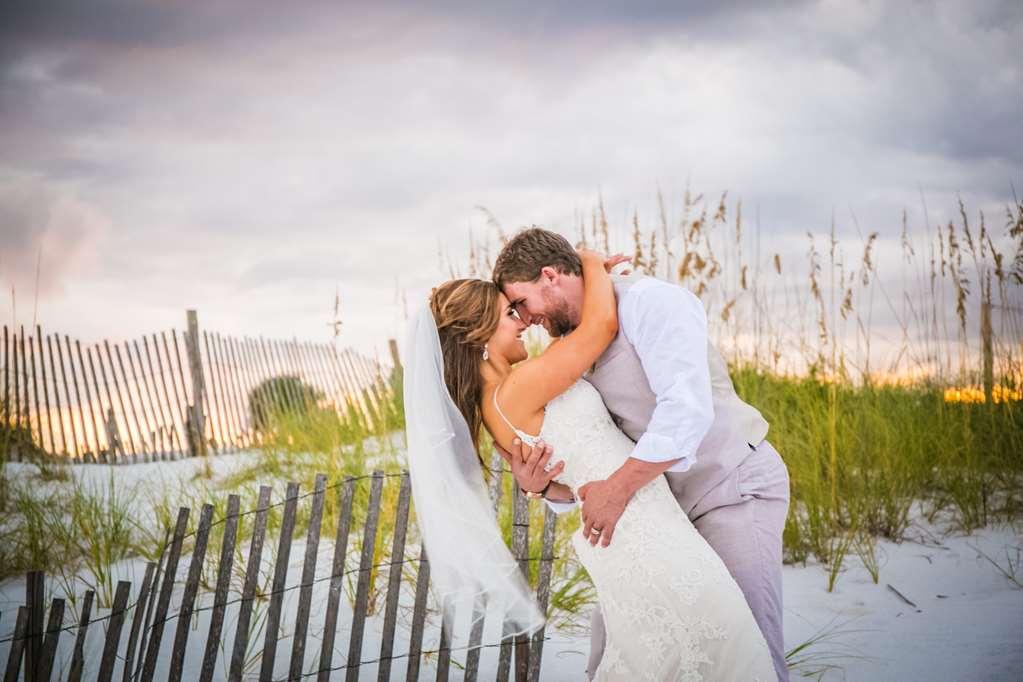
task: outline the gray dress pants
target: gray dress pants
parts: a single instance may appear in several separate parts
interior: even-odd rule
[[[721,558],[742,591],[763,634],[770,650],[779,680],[785,682],[789,679],[785,658],[782,622],[782,534],[788,511],[790,493],[787,469],[776,449],[765,439],[727,478],[704,495],[689,514],[692,523]],[[587,672],[591,680],[603,654],[606,635],[599,604],[592,612],[591,649]]]

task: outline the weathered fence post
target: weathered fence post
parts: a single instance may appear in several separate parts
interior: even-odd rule
[[[245,656],[250,636],[249,627],[257,585],[271,496],[271,487],[262,485],[259,490],[256,515],[254,520],[248,560],[242,591],[242,598],[238,616],[228,678],[229,682],[239,682],[242,678]]]
[[[419,679],[420,662],[422,653],[421,649],[423,639],[428,598],[430,569],[427,553],[425,547],[421,545],[412,621],[410,636],[408,663],[406,673],[406,682],[414,682]]]
[[[354,682],[359,678],[366,615],[368,608],[370,583],[375,544],[378,526],[383,478],[383,473],[378,470],[373,472],[368,509],[364,529],[356,593],[347,662],[345,682]]]
[[[10,407],[10,369],[11,359],[9,339],[7,326],[3,325],[4,347],[4,385],[3,412],[4,425],[8,430],[11,426]]]
[[[404,551],[408,525],[411,491],[411,483],[408,473],[404,471],[401,481],[393,534],[386,602],[383,634],[378,667],[378,682],[387,682],[390,678],[398,604],[404,558]]]
[[[72,656],[68,677],[68,682],[79,682],[81,678],[84,667],[84,645],[86,636],[90,622],[91,610],[94,597],[94,590],[87,590],[84,595],[83,605],[81,610],[77,634]]]
[[[168,557],[162,585],[157,602],[149,640],[145,653],[141,677],[142,682],[151,682],[154,677],[168,611],[175,582],[178,563],[187,526],[190,509],[186,507],[180,507],[178,513],[172,543],[168,551]]]
[[[37,325],[36,341],[39,351],[39,365],[45,405],[49,439],[50,445],[49,452],[56,455],[53,424],[53,414],[50,409],[49,392],[46,377],[46,359],[43,344],[41,325]]]
[[[192,403],[188,408],[188,435],[190,454],[194,456],[207,456],[207,446],[205,440],[205,421],[203,411],[204,384],[199,350],[197,312],[193,308],[186,311],[188,329],[186,335],[186,350],[192,382]]]
[[[17,333],[12,330],[13,339],[11,360],[9,362],[13,363],[13,375],[14,379],[13,384],[14,408],[13,412],[14,418],[11,423],[12,429],[12,433],[16,434],[20,425],[20,386],[18,358],[18,338]],[[21,456],[18,450],[18,439],[14,438],[11,444],[12,461],[15,454],[20,462]],[[9,399],[7,404],[10,405]]]
[[[197,594],[207,547],[214,509],[212,504],[204,504],[201,512],[187,578],[181,600],[171,656],[169,673],[167,678],[169,682],[179,682],[182,676],[192,615],[195,607],[195,599]]]
[[[343,582],[347,547],[351,524],[355,481],[354,477],[347,477],[340,491],[339,508],[334,551],[324,624],[324,629],[321,646],[320,662],[317,679],[318,682],[329,682],[333,653],[333,647],[336,636],[336,626]]]
[[[74,448],[76,457],[80,462],[84,461],[84,453],[80,450],[77,437],[77,431],[75,425],[75,420],[76,412],[80,422],[82,433],[82,439],[85,445],[88,450],[87,430],[85,426],[84,415],[82,408],[81,394],[79,388],[78,375],[75,370],[74,358],[72,352],[69,335],[65,335],[65,345],[68,355],[68,365],[70,372],[74,389],[75,399],[75,408],[69,411],[69,417],[72,427],[72,432],[75,436]]]
[[[128,607],[128,601],[131,584],[129,581],[119,581],[116,589],[114,601],[104,643],[103,651],[97,681],[102,682],[111,682],[117,660],[117,654],[126,611]]]
[[[65,599],[54,598],[51,603],[46,629],[45,638],[39,656],[35,679],[39,682],[49,682],[52,670],[58,642],[63,626],[63,616],[65,605]]]
[[[556,514],[550,507],[545,507],[542,546],[538,576],[537,601],[541,612],[546,616],[550,595],[550,587],[553,570],[553,552],[556,528]],[[529,682],[538,682],[539,678],[545,632],[545,626],[533,634],[530,648],[529,665]]]
[[[482,636],[485,623],[485,610],[486,602],[478,595],[474,601],[468,647],[466,657],[464,682],[476,682],[478,676],[481,651]]]
[[[301,579],[298,607],[292,640],[293,645],[289,668],[289,679],[301,679],[303,667],[309,616],[316,568],[326,484],[326,475],[317,473],[314,485],[314,493],[309,523],[307,530],[306,550]]]
[[[203,682],[210,682],[213,677],[215,664],[222,633],[224,616],[232,570],[239,517],[240,499],[236,493],[228,496],[226,521],[223,536],[213,608],[199,679]]]
[[[75,343],[76,353],[78,357],[80,370],[82,377],[82,382],[85,388],[86,400],[89,410],[91,420],[94,445],[94,449],[92,457],[92,461],[98,461],[99,454],[102,447],[100,441],[96,417],[87,374],[86,373],[86,365],[82,351],[80,342],[76,339]],[[83,416],[83,425],[84,423],[84,414]]]
[[[513,494],[513,514],[512,545],[513,553],[518,561],[520,569],[527,583],[529,579],[529,552],[528,548],[529,514],[528,500],[516,485]],[[529,652],[529,635],[521,634],[515,637],[515,656],[514,675],[517,682],[526,682],[528,674]]]
[[[36,367],[35,356],[35,346],[31,334],[28,338],[28,358],[31,369],[32,382],[35,410],[35,432],[38,439],[38,448],[41,453],[45,453],[45,442],[43,438],[42,423],[42,412],[40,406],[38,387],[38,371]],[[32,435],[31,422],[31,418],[29,421],[29,434]],[[29,407],[29,413],[31,416],[31,404]]]
[[[285,502],[272,585],[265,627],[264,647],[259,676],[260,682],[268,682],[273,678],[273,674],[277,645],[281,638],[280,623],[293,534],[296,521],[297,506],[299,495],[299,483],[289,482],[286,489]]]
[[[25,679],[30,682],[36,680],[43,635],[44,601],[44,573],[40,571],[29,571],[26,577],[26,605],[28,609],[27,632],[27,641],[25,647]]]
[[[25,648],[29,608],[19,606],[17,615],[15,628],[12,636],[11,645],[5,670],[4,682],[17,682],[20,672],[22,659],[25,654]],[[26,673],[26,680],[30,679]]]
[[[30,432],[30,418],[28,384],[28,376],[26,362],[25,340],[24,333],[24,325],[19,326],[20,338],[18,342],[20,348],[19,356],[21,364],[20,371],[22,377],[21,384],[21,388],[20,403],[16,403],[19,412],[18,425],[24,425],[26,432]],[[24,459],[24,453],[19,450],[19,459]],[[31,453],[31,438],[28,444]]]
[[[398,346],[396,340],[392,338],[388,343],[393,365],[392,377],[396,376],[400,377],[403,371],[403,367],[401,361]]]
[[[511,671],[512,655],[514,649],[514,677],[517,682],[525,682],[528,673],[529,639],[527,635],[508,635],[509,624],[506,620],[504,624],[504,634],[501,644],[496,679],[500,682],[506,682]],[[512,553],[519,565],[520,570],[528,582],[528,530],[529,518],[528,501],[517,486],[513,486],[512,507],[513,511],[512,534]]]
[[[451,657],[451,636],[455,619],[455,609],[450,596],[443,598],[441,605],[441,630],[438,648],[436,682],[448,682]]]
[[[47,334],[47,348],[49,352],[49,357],[51,372],[51,377],[54,383],[54,399],[57,415],[59,429],[62,441],[62,447],[61,454],[65,454],[68,452],[66,436],[64,426],[64,422],[61,411],[60,394],[58,383],[55,361],[55,355],[51,341],[51,337]],[[54,452],[56,452],[56,447],[54,447]],[[59,338],[58,340],[58,349],[59,347]]]
[[[124,682],[128,682],[131,678],[131,674],[135,660],[135,649],[141,629],[147,605],[147,600],[151,601],[150,596],[151,591],[155,591],[156,574],[158,563],[148,562],[138,598],[133,609],[132,621],[124,660],[123,677]]]
[[[108,445],[108,449],[111,455],[110,459],[115,460],[119,457],[125,457],[125,452],[118,432],[116,420],[114,416],[113,408],[112,407],[107,410],[107,417],[105,423],[106,434]]]
[[[100,388],[95,370],[95,366],[93,349],[87,347],[85,356],[88,360],[88,364],[92,385],[95,392],[98,410],[102,419],[104,414],[103,409],[103,403],[101,395]],[[111,447],[108,440],[108,446],[104,450],[101,445],[97,445],[96,462],[105,462],[107,458],[107,453],[112,452]],[[57,391],[55,385],[55,396],[59,396],[59,391]],[[98,429],[97,432],[97,442],[99,442]],[[82,366],[84,372],[85,364],[83,361]],[[61,425],[62,438],[63,440],[63,428]],[[59,400],[57,400],[58,409],[59,411]],[[88,379],[86,379],[86,384],[88,387]],[[51,352],[51,364],[52,362],[52,350]],[[110,413],[112,416],[112,407]],[[93,419],[95,423],[95,415]],[[103,422],[105,426],[107,422]]]

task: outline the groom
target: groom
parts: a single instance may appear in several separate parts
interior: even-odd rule
[[[585,378],[596,387],[617,424],[637,444],[630,457],[606,480],[588,482],[579,489],[584,535],[594,544],[612,543],[615,525],[633,494],[660,474],[665,476],[678,502],[697,529],[720,556],[741,589],[768,644],[779,680],[788,680],[782,632],[782,534],[789,504],[789,477],[784,462],[765,437],[769,427],[760,412],[737,397],[722,356],[708,339],[706,315],[701,301],[687,289],[648,276],[615,277],[620,332]],[[493,278],[526,323],[543,325],[553,337],[564,336],[578,325],[583,298],[581,263],[573,246],[560,235],[535,227],[522,231],[509,241],[496,260]],[[594,610],[591,653],[588,668],[591,678],[601,658],[606,640],[600,608]],[[512,467],[521,488],[534,494],[544,489],[553,475],[522,467]],[[546,500],[558,512],[572,508],[574,501]]]

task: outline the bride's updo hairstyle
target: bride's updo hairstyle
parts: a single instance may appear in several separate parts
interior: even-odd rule
[[[483,357],[484,346],[496,331],[500,321],[499,289],[493,282],[479,279],[458,279],[449,281],[433,289],[430,299],[430,307],[437,326],[443,357],[445,382],[450,395],[468,424],[474,447],[479,457],[479,437],[483,422],[481,406],[482,382],[480,367]],[[480,457],[484,470],[486,466]]]

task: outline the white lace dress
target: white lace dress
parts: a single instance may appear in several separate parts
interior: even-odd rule
[[[635,494],[617,525],[610,547],[593,547],[576,531],[571,542],[595,585],[606,628],[606,646],[595,680],[777,681],[769,651],[742,593],[718,555],[701,536],[675,501],[664,477],[659,476]],[[540,437],[555,447],[555,459],[563,459],[567,465],[558,480],[576,490],[586,482],[604,479],[622,465],[635,445],[614,423],[595,387],[581,379],[568,390],[548,404]]]

